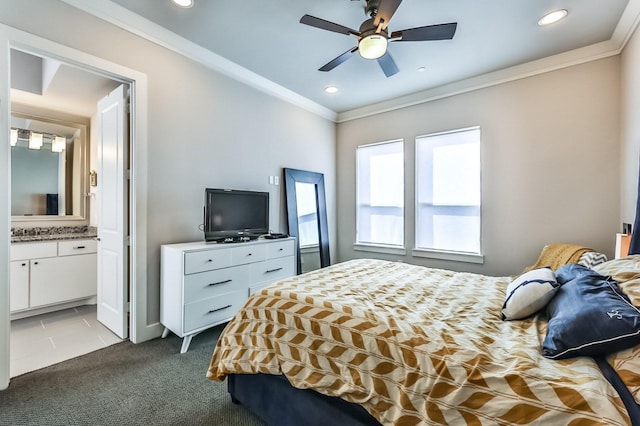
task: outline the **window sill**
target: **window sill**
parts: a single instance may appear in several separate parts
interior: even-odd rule
[[[406,255],[406,249],[403,247],[384,246],[380,245],[366,244],[359,243],[361,244],[354,244],[353,248],[356,251],[361,251],[381,253],[388,254],[402,255]]]
[[[482,264],[484,263],[484,256],[479,254],[475,254],[458,252],[440,251],[436,250],[418,249],[413,249],[411,254],[415,257],[430,258],[434,259],[454,261],[471,263]]]

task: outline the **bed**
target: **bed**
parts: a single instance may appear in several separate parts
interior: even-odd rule
[[[228,379],[232,399],[246,406],[270,424],[381,424],[406,425],[429,424],[500,424],[629,425],[632,421],[624,400],[604,376],[594,359],[582,356],[558,360],[542,356],[541,349],[547,330],[547,320],[543,312],[517,321],[502,321],[501,312],[511,277],[492,277],[372,259],[360,259],[346,262],[284,280],[253,295],[227,326],[217,342],[207,374],[210,379],[220,381]],[[600,273],[617,278],[633,303],[640,304],[640,260],[640,256],[602,264]],[[607,357],[609,361],[634,398],[640,399],[640,348],[634,346]]]

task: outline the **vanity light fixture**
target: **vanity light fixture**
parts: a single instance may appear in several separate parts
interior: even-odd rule
[[[185,8],[189,8],[193,6],[194,2],[194,0],[172,0],[174,4],[180,7]]]
[[[548,13],[539,19],[538,24],[540,26],[546,26],[554,23],[566,17],[569,12],[565,9],[560,9]]]
[[[59,153],[63,152],[66,146],[66,138],[58,136],[55,136],[52,141],[51,146],[51,151]]]
[[[16,146],[18,139],[18,130],[16,129],[10,129],[10,145],[12,146]]]
[[[38,150],[42,147],[43,143],[43,136],[41,133],[31,132],[29,138],[29,149]]]

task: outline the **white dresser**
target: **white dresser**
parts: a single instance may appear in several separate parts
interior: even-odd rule
[[[97,292],[97,272],[96,239],[74,239],[68,240],[37,242],[11,243],[10,252],[10,308],[13,319],[45,312],[49,307],[95,296]]]
[[[161,245],[161,302],[160,319],[165,329],[162,337],[167,337],[169,330],[183,339],[181,353],[186,352],[193,336],[206,329],[230,320],[254,292],[278,280],[295,275],[296,265],[294,238],[259,240],[247,242],[221,244],[201,242]]]

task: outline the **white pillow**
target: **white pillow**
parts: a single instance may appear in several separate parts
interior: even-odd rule
[[[548,267],[544,267],[526,272],[513,280],[508,286],[506,292],[506,298],[502,308],[502,320],[514,320],[526,318],[532,315],[544,307],[553,297],[561,285],[557,283],[554,272]]]

